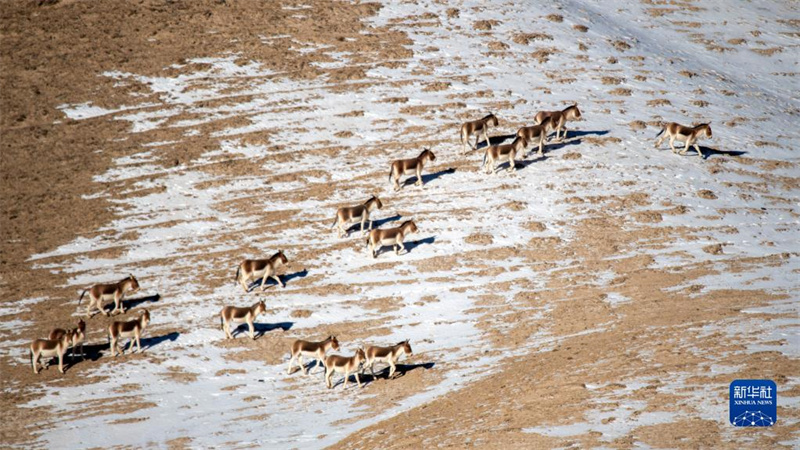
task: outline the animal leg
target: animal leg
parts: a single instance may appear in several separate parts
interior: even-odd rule
[[[696,142],[693,146],[696,151],[697,152],[699,157],[702,159],[704,158],[704,156],[700,150],[700,149],[697,143]]]
[[[394,376],[396,369],[396,367],[393,361],[391,359],[388,361],[390,366],[389,376],[390,380]]]
[[[279,276],[277,275],[272,275],[271,278],[273,278],[281,287],[285,288],[285,284],[281,281]]]
[[[254,326],[253,319],[251,316],[247,322],[249,329],[249,333],[252,340],[255,340],[254,331]]]
[[[674,146],[675,137],[671,137],[669,143],[669,144],[671,148],[673,153],[676,154],[678,153],[677,149]]]
[[[295,361],[295,357],[293,354],[292,357],[290,359],[289,364],[287,370],[287,375],[291,374],[291,370]]]
[[[543,136],[540,140],[539,147],[538,156],[540,157],[544,156],[543,155],[544,139]]]
[[[689,147],[689,142],[688,138],[685,142],[684,140],[684,146],[682,150],[680,152],[681,155],[685,155]]]
[[[422,171],[421,165],[418,165],[417,167],[416,174],[417,178],[416,185],[421,187],[423,184],[421,176],[421,169]]]
[[[233,339],[233,335],[231,334],[231,330],[230,323],[228,320],[224,320],[224,327],[226,335],[226,339]]]
[[[488,127],[488,123],[487,125],[484,125],[482,129],[484,134],[485,141],[487,145],[487,146],[491,145],[488,135],[487,131]]]
[[[323,356],[325,355],[319,356],[321,355],[317,355],[316,359],[316,363],[313,369],[310,370],[316,370],[321,364],[321,358],[325,357]]]
[[[263,277],[262,275],[261,286],[260,286],[262,293],[266,288],[266,281],[268,277],[267,272],[268,271],[265,271]]]
[[[242,274],[239,279],[239,282],[246,294],[247,293],[249,292],[247,284],[249,281],[249,276],[245,276],[243,271],[242,270]]]
[[[343,387],[342,390],[345,390],[346,388],[347,383],[349,376],[349,372],[347,371],[345,371],[344,379],[343,383]]]
[[[358,371],[355,372],[355,377],[359,388],[363,387],[362,386],[360,382],[360,379]]]
[[[332,370],[327,368],[326,367],[325,379],[327,388],[332,388],[331,378],[332,376]]]
[[[64,374],[63,363],[63,358],[64,352],[60,352],[58,355],[59,365],[59,369],[60,373]]]

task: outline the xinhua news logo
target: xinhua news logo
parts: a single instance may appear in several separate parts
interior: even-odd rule
[[[764,427],[774,425],[777,419],[777,387],[774,381],[768,380],[735,380],[730,385],[730,400],[729,415],[731,424],[738,427]]]

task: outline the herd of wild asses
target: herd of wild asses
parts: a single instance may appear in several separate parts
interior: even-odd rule
[[[460,134],[464,155],[469,147],[477,151],[481,134],[486,142],[482,166],[487,173],[495,174],[497,163],[508,162],[508,172],[514,171],[516,158],[523,155],[530,144],[538,148],[538,156],[542,156],[549,134],[555,130],[554,142],[566,139],[568,121],[580,119],[581,113],[576,104],[559,111],[543,111],[536,114],[533,125],[520,128],[511,144],[492,144],[488,134],[489,126],[496,127],[500,124],[495,114],[461,124]],[[297,340],[292,343],[288,374],[292,373],[293,366],[297,364],[306,375],[309,371],[303,363],[303,357],[316,359],[316,369],[320,364],[324,365],[326,386],[332,387],[331,379],[335,372],[344,373],[343,389],[350,374],[355,374],[356,381],[360,387],[359,373],[368,366],[374,377],[373,367],[376,362],[388,363],[389,377],[393,377],[398,359],[403,355],[411,355],[412,351],[408,340],[389,346],[369,346],[358,348],[353,356],[326,355],[329,350],[339,350],[339,342],[334,335],[324,340],[317,342]],[[368,251],[375,259],[381,247],[392,246],[398,256],[403,249],[405,236],[418,231],[414,220],[409,220],[394,228],[372,229],[370,213],[384,205],[376,195],[361,204],[339,208],[331,228],[338,226],[338,237],[347,235],[349,226],[359,223],[362,235],[366,230]],[[63,357],[70,348],[72,361],[78,348],[84,358],[83,345],[86,334],[86,323],[81,318],[75,328],[52,330],[47,339],[37,339],[30,344],[31,364],[35,373],[40,371],[39,359],[43,357],[58,358],[59,372],[64,373]],[[265,290],[267,278],[271,278],[284,288],[278,270],[289,261],[281,250],[268,259],[246,259],[237,266],[235,280],[247,294],[252,287],[251,283],[259,281],[261,290]],[[109,317],[103,302],[114,300],[112,315],[125,313],[122,297],[139,289],[138,280],[132,275],[116,283],[95,285],[81,293],[79,304],[88,291],[89,299],[86,314],[90,319],[94,309]],[[144,308],[137,318],[126,321],[114,321],[106,328],[112,356],[125,353],[120,341],[130,337],[128,351],[132,350],[134,343],[141,352],[141,337],[150,322],[150,312]],[[657,134],[656,148],[668,137],[671,150],[676,153],[675,140],[684,142],[683,155],[691,145],[702,159],[703,156],[696,142],[702,137],[712,138],[710,125],[705,123],[691,128],[670,122]],[[249,307],[225,306],[220,312],[220,327],[228,339],[234,338],[230,328],[230,323],[247,323],[251,339],[255,339],[254,322],[258,315],[266,313],[265,303],[260,301]],[[416,185],[423,186],[422,171],[426,162],[435,160],[435,155],[428,149],[424,149],[417,158],[396,160],[391,163],[389,180],[395,191],[402,189],[399,181],[403,175],[412,174],[416,176]],[[475,145],[469,143],[471,135],[475,135]]]

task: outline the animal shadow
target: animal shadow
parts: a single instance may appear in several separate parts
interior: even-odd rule
[[[142,349],[143,351],[161,343],[166,341],[170,341],[174,342],[178,338],[180,334],[179,332],[172,332],[161,336],[146,338],[141,339]]]
[[[415,364],[395,364],[396,369],[394,374],[391,378],[389,377],[390,367],[388,364],[382,369],[376,372],[374,378],[369,371],[369,368],[365,366],[363,369],[362,381],[371,383],[380,378],[388,380],[402,377],[407,373],[420,368],[427,370],[431,369],[435,366],[435,362],[427,362],[429,363]]]
[[[400,215],[395,215],[390,217],[380,219],[372,221],[372,229],[378,228],[387,223],[400,220],[402,216]],[[361,226],[360,222],[350,226],[346,231],[348,237],[352,231],[356,232],[360,232]],[[366,226],[369,224],[365,224],[365,230],[363,231],[367,232]]]
[[[496,145],[501,144],[507,140],[516,138],[516,134],[510,134],[508,135],[489,136],[489,141],[484,140],[478,143],[477,147],[475,148],[479,150],[486,147],[490,145]]]
[[[135,307],[145,303],[157,302],[161,299],[160,294],[156,294],[149,296],[126,300],[123,299],[122,303],[122,307],[128,310]]]
[[[426,238],[414,241],[410,241],[405,243],[405,247],[406,253],[410,253],[412,250],[421,245],[427,244],[431,244],[435,242],[435,236],[431,236]]]
[[[103,355],[103,351],[110,350],[110,343],[107,342],[99,344],[84,344],[83,349],[85,359],[93,361],[97,361]],[[75,362],[75,364],[79,363],[82,359],[77,355]],[[74,364],[70,361],[70,367]],[[69,358],[66,359],[69,361]]]
[[[569,138],[577,138],[588,135],[601,136],[608,134],[611,130],[597,130],[591,131],[573,130],[569,130],[568,135]],[[552,132],[551,135],[555,136],[555,132]]]
[[[719,150],[703,146],[699,146],[702,153],[704,159],[708,159],[713,155],[730,156],[734,157],[741,156],[749,152],[743,151],[731,151]],[[687,155],[689,154],[687,150]]]
[[[284,332],[292,328],[295,322],[281,322],[277,323],[254,323],[254,328],[255,336],[258,338],[262,336],[268,332],[276,329],[280,329]],[[246,324],[244,324],[245,330],[247,330]]]
[[[423,185],[425,185],[445,175],[455,173],[457,169],[453,168],[449,168],[447,169],[441,170],[435,173],[422,175],[422,181]],[[417,182],[417,177],[415,176],[409,178],[403,182],[403,187],[413,184]]]
[[[280,275],[279,276],[285,285],[292,280],[299,278],[305,278],[308,274],[308,269],[304,269],[293,273],[292,274]],[[264,278],[259,278],[249,284],[247,291],[250,292],[254,289],[260,290],[261,284]],[[278,285],[276,281],[271,278],[267,278],[265,283],[265,287],[270,287]]]

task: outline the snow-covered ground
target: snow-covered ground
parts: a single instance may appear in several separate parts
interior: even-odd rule
[[[32,258],[37,265],[59,271],[76,290],[133,269],[148,294],[159,293],[164,301],[154,304],[148,353],[166,356],[168,363],[147,359],[101,365],[89,375],[105,378],[91,386],[45,388],[48,394],[26,406],[50,406],[57,412],[73,410],[79,403],[127,401],[132,394],[116,389],[127,382],[140,385],[134,394],[155,405],[129,413],[89,415],[51,423],[38,435],[42,445],[78,447],[157,444],[189,435],[199,447],[229,443],[316,448],[329,445],[358,430],[486,376],[508,352],[495,349],[477,326],[476,301],[484,294],[503,295],[510,311],[523,309],[512,301],[519,288],[495,293],[484,286],[490,282],[530,280],[542,287],[548,271],[512,258],[493,265],[505,270],[483,275],[459,268],[419,272],[419,262],[461,251],[521,246],[534,237],[572,238],[574,182],[587,181],[582,196],[647,192],[650,203],[640,210],[667,209],[664,204],[688,206],[686,215],[664,215],[658,227],[693,226],[703,238],[636,250],[651,254],[665,271],[692,261],[712,260],[723,267],[727,259],[795,252],[783,266],[754,268],[740,273],[721,272],[702,279],[703,289],[744,288],[787,294],[789,299],[756,311],[783,317],[778,321],[741,320],[710,325],[703,332],[758,333],[748,346],[753,352],[769,347],[797,359],[800,340],[798,314],[800,230],[800,189],[777,183],[762,194],[741,197],[735,183],[761,182],[747,170],[710,173],[707,165],[730,156],[716,153],[704,160],[652,148],[656,127],[632,131],[631,121],[711,121],[715,138],[700,144],[755,160],[797,161],[799,88],[796,77],[779,74],[798,72],[797,41],[773,18],[797,15],[797,5],[790,2],[700,2],[701,10],[680,9],[663,16],[651,14],[647,3],[588,1],[545,2],[459,2],[457,17],[437,2],[388,2],[371,23],[401,28],[413,39],[414,57],[400,64],[366,66],[367,79],[347,82],[362,88],[342,90],[325,80],[296,81],[262,69],[256,60],[244,66],[235,64],[236,54],[197,59],[211,68],[176,76],[152,77],[116,72],[103,74],[121,82],[146,82],[162,100],[108,111],[85,103],[61,108],[69,119],[100,117],[130,122],[132,134],[173,126],[191,137],[200,125],[235,117],[247,119],[216,133],[221,146],[179,166],[165,169],[153,156],[158,146],[181,143],[154,141],[95,179],[109,186],[102,194],[119,206],[119,217],[98,237],[77,237],[72,243]],[[286,375],[286,359],[277,365],[228,359],[214,318],[223,303],[245,304],[254,301],[230,281],[210,291],[192,282],[196,275],[217,262],[201,258],[245,246],[291,252],[310,247],[325,249],[301,263],[319,278],[314,287],[355,284],[359,300],[402,297],[397,310],[366,310],[352,305],[354,295],[312,295],[290,283],[285,290],[272,287],[266,301],[275,313],[258,322],[291,323],[291,334],[314,338],[347,318],[375,319],[392,332],[375,340],[386,343],[411,339],[417,362],[433,362],[439,380],[384,410],[366,411],[359,390],[325,390],[321,376]],[[480,117],[491,109],[502,121],[495,134],[510,134],[542,109],[560,109],[576,101],[585,120],[569,125],[573,138],[557,152],[580,151],[580,160],[552,157],[526,165],[513,175],[446,170],[462,157],[456,131],[463,117]],[[374,218],[414,218],[420,228],[407,255],[380,254],[377,263],[392,262],[392,269],[377,268],[361,244],[338,248],[336,233],[327,229],[336,207],[366,198],[377,191],[387,206]],[[421,190],[411,185],[392,193],[384,176],[397,153],[380,147],[398,139],[431,141],[438,170]],[[584,424],[560,427],[532,427],[526,431],[565,437],[596,429],[612,440],[634,427],[673,420],[668,413],[650,412],[604,427],[605,412],[597,409]],[[303,224],[272,233],[255,217],[225,207],[235,200],[253,198],[262,211],[302,210]],[[254,163],[251,176],[220,175],[201,170],[222,160],[256,160],[266,155],[291,157],[291,164]],[[783,47],[783,51],[770,57],[744,48],[718,52],[705,49],[711,43],[734,48],[725,41],[745,37],[764,49]],[[327,198],[305,197],[307,186],[329,183],[342,186]],[[561,337],[544,332],[526,342],[530,352],[547,348]],[[163,376],[165,364],[198,375],[193,382],[174,381]],[[247,144],[242,136],[267,130],[276,147]],[[20,365],[27,362],[19,342],[2,342],[0,352],[17,354]],[[161,341],[159,330],[178,323],[191,330]],[[95,258],[90,252],[106,248],[124,248],[121,257]],[[476,232],[494,235],[488,247],[464,241]],[[523,43],[511,39],[519,32],[549,35]],[[436,106],[463,101],[459,117]],[[744,200],[752,211],[718,215],[719,209],[740,207]],[[770,170],[773,177],[797,177],[796,168]],[[421,131],[400,137],[393,120]],[[613,293],[606,299],[611,306],[636,300]],[[708,413],[726,421],[726,405],[720,402]],[[724,243],[724,254],[710,256],[702,247]],[[348,54],[329,54],[338,66],[350,65]],[[530,54],[539,48],[553,51],[546,62]],[[493,21],[489,32],[473,29],[478,20]],[[289,316],[296,308],[314,311],[309,318]],[[295,51],[326,51],[297,41]],[[271,182],[270,177],[299,173],[292,181]],[[332,145],[346,149],[333,156],[318,150]],[[342,353],[350,354],[361,343],[343,342]],[[510,202],[524,202],[520,212],[502,208]],[[433,82],[450,83],[444,90],[425,89]],[[530,231],[531,220],[547,225],[544,231]],[[699,190],[713,191],[715,199],[697,197]],[[414,106],[431,106],[425,113],[410,114]],[[724,125],[738,116],[748,120],[737,126]],[[602,77],[619,77],[619,84],[605,85]],[[336,168],[321,175],[308,174],[325,166]],[[165,257],[175,261],[169,267],[153,263]],[[619,274],[610,273],[597,277],[604,284]],[[663,389],[675,389],[683,380],[673,379]],[[192,120],[167,121],[188,112]],[[723,233],[720,219],[737,231]],[[544,18],[550,12],[563,16],[561,21]],[[631,90],[629,95],[610,92],[618,88]],[[372,149],[356,159],[349,153]],[[644,406],[631,403],[628,414]],[[386,101],[407,96],[407,103]],[[465,158],[479,162],[475,151]],[[506,44],[489,49],[494,40]]]

